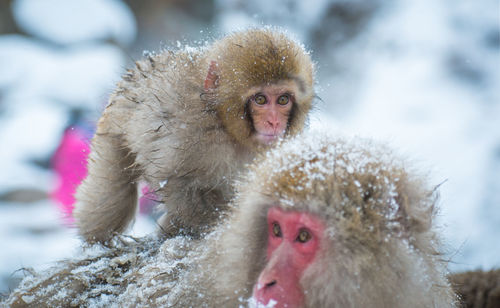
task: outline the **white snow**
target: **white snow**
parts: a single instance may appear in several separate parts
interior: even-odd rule
[[[97,44],[82,45],[72,48],[58,49],[46,44],[40,43],[18,35],[0,36],[0,67],[3,71],[0,75],[0,89],[7,89],[5,100],[24,100],[23,106],[30,103],[34,98],[45,98],[55,102],[61,102],[75,106],[80,106],[98,113],[105,104],[107,98],[124,67],[125,58],[122,52],[118,48],[108,44]]]
[[[131,44],[136,34],[135,19],[130,9],[121,0],[46,0],[42,1],[34,0],[15,0],[13,4],[13,13],[19,26],[28,33],[61,44],[71,44],[94,40],[114,39],[122,44]]]
[[[3,149],[0,153],[0,185],[1,191],[23,187],[36,187],[44,189],[48,189],[51,185],[53,179],[51,174],[28,165],[30,159],[43,158],[48,156],[58,143],[66,121],[66,110],[58,106],[51,105],[43,100],[32,100],[31,104],[26,101],[20,101],[14,100],[10,103],[14,104],[11,109],[6,111],[0,123],[0,139],[4,145]]]

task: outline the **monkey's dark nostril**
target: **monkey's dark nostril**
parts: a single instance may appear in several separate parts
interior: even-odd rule
[[[278,283],[276,282],[278,281],[274,280],[270,282],[265,285],[266,288],[268,288]]]

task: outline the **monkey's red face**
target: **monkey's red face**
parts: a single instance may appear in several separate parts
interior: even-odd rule
[[[290,92],[278,87],[268,86],[250,97],[248,102],[255,133],[254,138],[261,143],[268,144],[285,134],[293,104],[293,97]]]
[[[300,280],[305,269],[314,262],[315,257],[322,244],[325,227],[321,219],[309,213],[293,211],[285,211],[278,207],[272,207],[268,212],[267,218],[268,230],[267,263],[264,269],[261,273],[253,290],[253,299],[259,304],[267,305],[275,302],[274,307],[300,307],[304,300],[304,294],[300,284]]]

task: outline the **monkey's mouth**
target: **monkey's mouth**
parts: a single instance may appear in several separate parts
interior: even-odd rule
[[[263,144],[268,144],[272,143],[284,134],[281,132],[280,134],[279,132],[275,134],[271,133],[264,133],[256,132],[255,137],[257,140],[258,141]]]

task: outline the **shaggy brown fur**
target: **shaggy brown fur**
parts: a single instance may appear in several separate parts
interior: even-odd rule
[[[287,135],[295,135],[303,129],[314,96],[313,83],[313,65],[309,56],[301,46],[281,32],[270,29],[255,29],[232,34],[202,49],[167,50],[136,63],[136,68],[128,71],[113,94],[100,120],[92,143],[88,166],[88,176],[77,190],[75,215],[80,234],[89,242],[104,242],[127,227],[134,217],[137,201],[137,181],[145,180],[168,210],[159,225],[170,235],[181,233],[195,236],[213,225],[234,194],[231,185],[238,172],[264,147],[253,140],[253,125],[246,109],[247,99],[245,95],[250,88],[281,83],[293,84],[295,100],[288,125]],[[204,84],[211,61],[217,62],[217,89],[204,90]]]
[[[500,307],[500,270],[483,271],[477,270],[479,271],[472,271],[451,275],[450,276],[450,280],[453,287],[456,292],[461,299],[462,305],[459,307],[470,308],[495,308]]]
[[[91,260],[90,263],[72,262],[40,277],[28,277],[7,301],[6,304],[65,306],[70,305],[103,307],[112,304],[121,307],[165,306],[170,307],[236,307],[247,304],[258,276],[265,264],[267,230],[266,223],[267,209],[277,205],[285,209],[311,212],[324,220],[327,226],[325,233],[326,240],[312,265],[305,270],[301,283],[307,307],[454,307],[455,297],[446,278],[446,264],[439,255],[439,239],[434,230],[435,196],[433,190],[427,188],[419,178],[413,176],[384,149],[368,143],[351,143],[319,137],[289,141],[260,159],[261,163],[252,166],[246,181],[238,184],[235,205],[217,228],[204,239],[170,238],[162,244],[148,244],[151,240],[125,248],[119,247]],[[130,252],[135,247],[142,249],[136,254]]]

